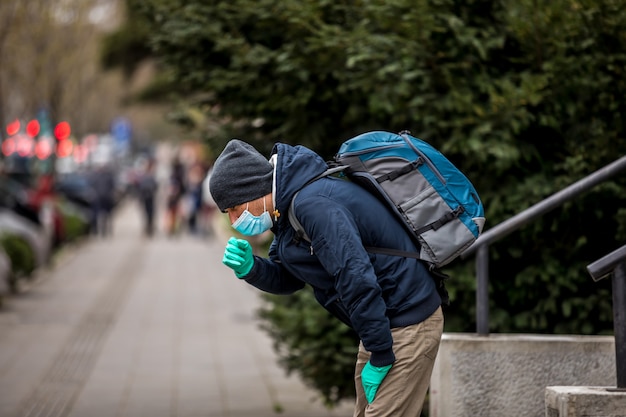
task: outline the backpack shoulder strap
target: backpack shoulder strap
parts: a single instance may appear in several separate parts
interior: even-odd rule
[[[310,243],[311,240],[298,220],[295,215],[295,200],[299,192],[298,190],[294,195],[290,203],[290,206],[288,212],[288,219],[292,227],[295,231],[295,241],[299,242],[303,240]]]
[[[334,166],[328,169],[319,175],[310,180],[301,188],[294,195],[291,200],[290,205],[288,211],[288,219],[291,225],[294,229],[296,234],[295,238],[297,242],[304,240],[310,243],[311,241],[310,237],[306,233],[303,227],[300,223],[295,214],[295,200],[300,191],[308,185],[317,180],[324,177],[329,176],[334,174],[345,170],[349,166],[343,165],[338,166]]]

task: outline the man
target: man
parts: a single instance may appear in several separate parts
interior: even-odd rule
[[[355,183],[328,176],[306,184],[326,170],[326,164],[323,158],[305,147],[276,143],[269,161],[250,145],[239,140],[231,140],[215,162],[210,180],[210,191],[220,210],[228,214],[233,227],[244,235],[252,236],[271,230],[274,234],[268,259],[252,255],[252,247],[245,239],[230,238],[226,247],[222,263],[234,270],[236,276],[261,290],[276,294],[290,294],[309,284],[313,288],[317,301],[338,318],[355,330],[361,341],[355,370],[356,402],[354,416],[420,416],[443,329],[441,301],[427,267],[423,262],[412,258],[367,253],[365,246],[396,248],[405,251],[416,251],[414,244],[400,223],[378,199]],[[299,190],[294,206],[296,215],[312,242],[294,242],[294,232],[287,215],[291,200]]]
[[[115,204],[115,178],[113,168],[108,165],[99,165],[91,175],[90,181],[95,195],[95,228],[94,232],[103,236],[111,235],[112,231],[112,214]]]
[[[146,162],[145,171],[141,175],[137,183],[137,194],[143,210],[144,220],[144,235],[151,238],[154,234],[154,225],[156,201],[156,196],[158,189],[158,184],[155,173],[156,162],[152,157]]]

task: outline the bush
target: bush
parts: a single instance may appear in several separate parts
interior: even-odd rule
[[[11,291],[15,292],[17,289],[17,281],[21,278],[30,276],[36,268],[35,255],[32,249],[24,239],[18,236],[8,234],[6,235],[0,236],[0,245],[4,250],[11,262],[11,273],[9,277],[9,284]]]
[[[344,399],[353,399],[355,396],[353,371],[358,349],[358,339],[352,330],[332,316],[316,302],[312,291],[309,287],[290,296],[279,296],[263,293],[263,297],[268,303],[259,309],[259,316],[265,322],[260,326],[272,337],[275,350],[279,357],[279,364],[290,374],[295,371],[303,382],[313,388],[322,395],[325,405],[331,408]]]
[[[60,243],[65,243],[73,241],[87,233],[89,225],[87,216],[73,204],[66,201],[61,201],[56,204],[62,218],[62,225],[63,229]]]
[[[64,217],[65,235],[65,241],[69,242],[73,241],[82,236],[85,235],[88,229],[88,225],[82,218],[78,216],[69,215]]]

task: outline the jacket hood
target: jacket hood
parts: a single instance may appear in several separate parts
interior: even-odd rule
[[[275,207],[281,213],[287,213],[292,198],[307,182],[324,172],[327,168],[327,164],[321,156],[309,149],[301,145],[293,146],[281,143],[276,143],[272,151],[272,155],[277,154],[275,173]]]

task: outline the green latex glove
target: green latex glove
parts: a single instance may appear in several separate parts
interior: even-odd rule
[[[252,268],[254,263],[252,248],[248,241],[231,237],[228,241],[225,250],[223,260],[222,259],[223,264],[232,269],[237,277],[241,278],[248,274]]]
[[[364,367],[361,373],[361,379],[365,394],[368,403],[372,403],[374,401],[376,393],[380,385],[388,373],[392,366],[393,365],[382,366],[384,367],[378,367],[371,365],[369,360]]]

